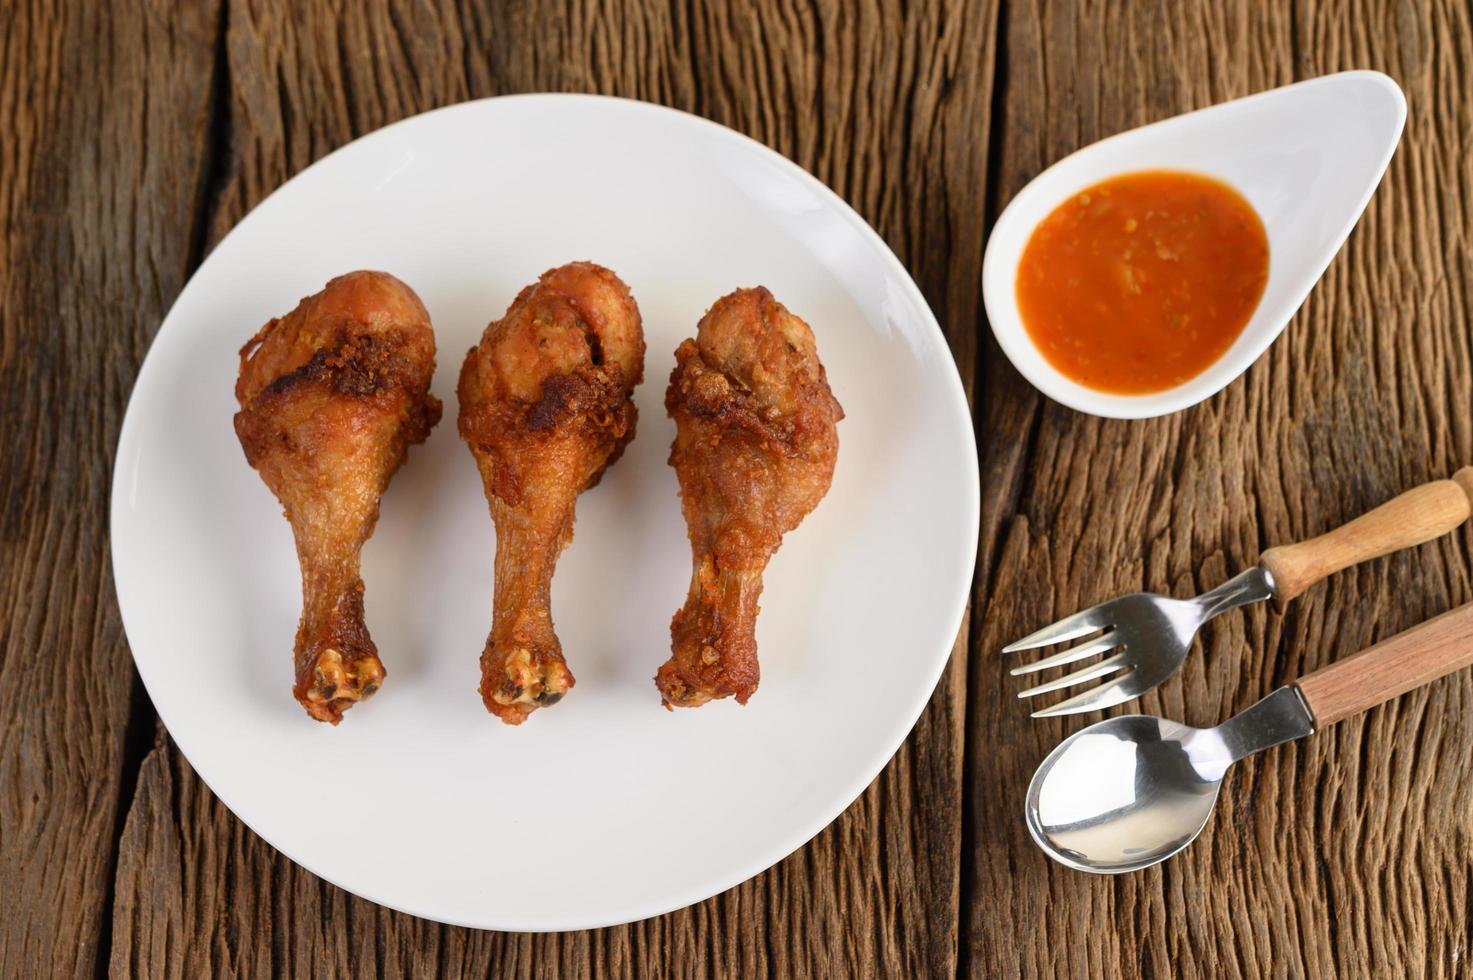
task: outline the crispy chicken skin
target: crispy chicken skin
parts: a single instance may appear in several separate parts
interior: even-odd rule
[[[247,459],[281,503],[294,534],[302,578],[303,609],[295,642],[295,696],[313,718],[337,725],[346,709],[375,693],[386,673],[364,623],[360,552],[378,518],[380,497],[412,445],[423,441],[441,416],[441,403],[428,392],[435,365],[435,343],[428,314],[413,290],[386,273],[361,271],[337,277],[286,316],[269,321],[241,350],[236,395],[241,407],[233,422]]]
[[[559,555],[572,539],[577,495],[595,484],[634,436],[637,415],[631,392],[642,381],[645,346],[639,310],[626,285],[610,270],[589,262],[574,262],[549,271],[518,295],[502,319],[488,325],[479,345],[468,353],[459,379],[459,431],[476,459],[496,531],[493,626],[481,657],[481,695],[487,709],[509,725],[520,725],[534,710],[557,703],[575,683],[553,628],[550,606],[551,581]]]
[[[678,429],[669,460],[676,471],[693,554],[693,571],[687,601],[671,622],[673,653],[654,678],[665,706],[691,707],[731,695],[744,705],[760,683],[755,630],[764,569],[787,532],[797,527],[829,491],[838,451],[837,425],[844,412],[830,390],[810,326],[783,307],[764,287],[737,290],[716,302],[699,323],[697,337],[679,345],[665,403]]]

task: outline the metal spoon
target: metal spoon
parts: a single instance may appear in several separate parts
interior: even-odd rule
[[[1093,873],[1123,873],[1155,865],[1182,850],[1199,834],[1210,816],[1226,771],[1233,763],[1268,748],[1309,734],[1473,663],[1473,603],[1447,613],[1281,688],[1216,728],[1200,729],[1148,716],[1121,716],[1091,725],[1065,740],[1043,761],[1030,784],[1025,808],[1030,834],[1049,856],[1070,867]]]

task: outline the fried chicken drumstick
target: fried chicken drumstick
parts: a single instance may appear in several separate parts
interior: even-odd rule
[[[413,290],[389,274],[364,271],[337,277],[283,318],[270,320],[242,349],[236,395],[241,407],[233,421],[247,459],[281,503],[293,530],[302,577],[303,609],[295,642],[295,696],[313,718],[337,725],[346,709],[374,694],[386,674],[363,619],[363,583],[359,574],[361,548],[375,527],[382,493],[406,456],[408,446],[423,441],[440,418],[441,403],[428,392],[435,365],[435,343],[428,314]]]
[[[459,380],[459,428],[478,464],[496,532],[493,626],[481,657],[481,696],[488,710],[510,725],[520,724],[536,709],[556,704],[575,683],[553,629],[549,591],[557,559],[572,537],[577,495],[595,484],[634,436],[637,415],[631,392],[642,379],[645,347],[640,313],[627,287],[613,272],[592,263],[578,262],[551,270],[519,294],[501,320],[489,324],[479,345],[468,352]]]
[[[676,471],[693,554],[693,572],[687,601],[671,622],[673,653],[654,678],[665,706],[693,707],[731,695],[744,705],[760,682],[755,630],[764,569],[787,532],[797,527],[829,491],[839,447],[836,426],[844,412],[830,390],[810,326],[783,307],[764,287],[739,290],[717,301],[699,323],[697,337],[679,345],[665,403],[678,428],[669,461]]]

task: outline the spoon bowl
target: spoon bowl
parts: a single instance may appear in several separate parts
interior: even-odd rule
[[[1406,101],[1396,82],[1376,71],[1352,71],[1321,77],[1182,115],[1111,137],[1080,150],[1048,168],[1012,199],[991,233],[984,261],[983,286],[988,319],[1003,351],[1027,379],[1048,397],[1084,413],[1117,418],[1142,418],[1170,414],[1206,399],[1240,376],[1280,334],[1347,237],[1380,180],[1398,142],[1406,117]],[[1184,170],[1211,176],[1236,188],[1259,213],[1269,238],[1269,276],[1258,307],[1234,343],[1218,360],[1190,380],[1164,391],[1133,395],[1105,393],[1082,385],[1055,369],[1037,348],[1022,323],[1015,291],[1018,264],[1029,238],[1040,221],[1071,196],[1111,176],[1154,169]]]
[[[1139,870],[1165,860],[1189,845],[1203,829],[1214,808],[1225,772],[1235,761],[1268,747],[1312,733],[1314,720],[1296,688],[1285,686],[1217,728],[1200,729],[1145,715],[1118,716],[1089,726],[1065,740],[1043,761],[1030,784],[1026,801],[1026,821],[1031,834],[1042,849],[1060,863],[1086,872],[1110,874]]]
[[[1170,857],[1188,845],[1206,824],[1217,798],[1225,765],[1217,765],[1208,732],[1153,717],[1134,715],[1109,719],[1068,738],[1045,760],[1029,787],[1026,822],[1035,841],[1058,861],[1077,869],[1100,873],[1121,873],[1141,869]]]

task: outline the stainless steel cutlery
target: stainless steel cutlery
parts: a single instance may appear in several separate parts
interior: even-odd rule
[[[1032,714],[1036,717],[1072,714],[1108,708],[1134,699],[1172,676],[1184,661],[1196,634],[1205,622],[1230,609],[1272,598],[1282,605],[1327,576],[1361,562],[1434,539],[1460,526],[1473,513],[1473,466],[1462,468],[1450,479],[1434,481],[1412,489],[1351,522],[1316,538],[1264,551],[1259,564],[1197,598],[1179,599],[1142,592],[1118,597],[1058,621],[1003,648],[1006,654],[1086,638],[1080,644],[1012,669],[1012,675],[1022,675],[1075,663],[1104,654],[1109,655],[1063,676],[1030,687],[1018,693],[1020,698],[1028,698],[1098,680],[1100,684]]]
[[[1125,873],[1159,863],[1187,846],[1207,823],[1226,772],[1233,763],[1278,744],[1303,737],[1473,663],[1473,604],[1468,604],[1386,640],[1346,660],[1329,665],[1277,691],[1215,728],[1199,729],[1158,718],[1138,715],[1114,717],[1087,727],[1065,740],[1042,762],[1028,789],[1025,814],[1031,835],[1049,856],[1070,867],[1096,873]]]

